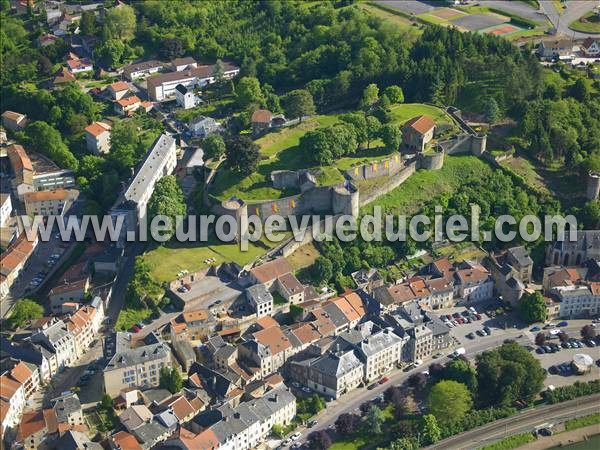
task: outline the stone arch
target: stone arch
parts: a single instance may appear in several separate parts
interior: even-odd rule
[[[568,266],[569,264],[569,253],[565,253],[563,263],[564,266]]]
[[[578,254],[576,260],[575,265],[580,265],[582,261],[582,255],[580,254]]]
[[[553,263],[554,265],[558,265],[559,263],[559,253],[557,252],[554,253]]]

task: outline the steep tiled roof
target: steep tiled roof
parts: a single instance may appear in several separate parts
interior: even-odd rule
[[[15,172],[20,172],[24,170],[33,171],[33,166],[30,159],[25,150],[21,145],[17,144],[13,144],[7,147],[7,153],[12,167]]]
[[[409,127],[415,130],[421,134],[425,134],[435,127],[435,122],[427,116],[423,115],[414,118],[408,121],[405,126]]]
[[[292,273],[292,268],[286,259],[282,257],[253,268],[251,272],[259,282],[266,283],[282,276],[288,273]]]
[[[255,111],[254,111],[251,118],[251,122],[254,123],[270,123],[272,119],[272,115],[271,111],[264,109],[259,109]]]
[[[86,127],[85,130],[88,133],[96,137],[111,129],[110,125],[107,124],[103,122],[94,122]]]
[[[257,332],[256,331],[253,335],[257,342],[268,347],[272,355],[279,353],[291,347],[291,345],[289,341],[279,326],[274,326]]]

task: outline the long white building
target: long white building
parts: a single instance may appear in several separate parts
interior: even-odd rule
[[[115,218],[121,215],[125,216],[126,226],[124,227],[127,231],[135,229],[136,225],[142,221],[146,216],[147,212],[147,206],[154,189],[156,182],[163,177],[172,173],[177,165],[176,140],[171,136],[162,134],[155,142],[144,161],[127,188],[121,195],[111,210],[111,216]]]

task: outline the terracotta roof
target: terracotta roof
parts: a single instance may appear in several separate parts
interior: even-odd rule
[[[264,283],[271,281],[284,275],[288,273],[291,273],[293,269],[286,259],[282,257],[253,268],[250,272],[252,273],[259,282]]]
[[[312,323],[303,323],[296,327],[290,330],[302,344],[309,344],[321,338],[321,334],[320,334]]]
[[[177,399],[169,403],[169,405],[180,422],[187,418],[189,416],[193,415],[195,411],[193,407],[183,395],[180,395]]]
[[[20,172],[24,170],[33,171],[33,167],[30,159],[27,154],[25,150],[20,144],[14,144],[7,147],[7,153],[12,167],[15,172]]]
[[[43,410],[43,415],[46,426],[48,433],[53,433],[58,431],[58,418],[54,409],[48,408]]]
[[[400,284],[396,285],[393,285],[388,288],[388,292],[393,299],[394,303],[404,303],[410,301],[414,299],[414,294],[409,285],[405,284]]]
[[[351,303],[344,297],[339,297],[332,300],[331,303],[335,304],[342,312],[349,322],[353,321],[358,320],[363,316],[356,310],[355,310]]]
[[[24,413],[21,419],[19,426],[18,437],[18,441],[22,441],[26,439],[34,434],[43,430],[46,428],[46,423],[42,411],[36,411]]]
[[[254,111],[251,118],[251,122],[254,123],[270,123],[272,119],[272,115],[271,111],[264,109],[259,109],[255,111]]]
[[[116,92],[120,92],[125,90],[129,90],[130,87],[128,83],[123,81],[119,81],[110,85],[109,87],[112,91]]]
[[[86,68],[92,66],[92,64],[89,60],[84,58],[85,59],[75,59],[69,60],[67,61],[67,65],[72,69],[81,69]]]
[[[61,67],[56,73],[54,78],[53,80],[53,84],[59,84],[71,82],[76,80],[76,78],[67,68],[63,67]]]
[[[184,321],[188,323],[190,322],[199,321],[203,321],[208,319],[208,311],[204,309],[195,309],[197,310],[184,311],[182,314]]]
[[[279,326],[274,326],[269,328],[253,333],[253,335],[256,341],[266,346],[270,349],[272,355],[277,354],[291,347],[291,344]]]
[[[88,133],[96,137],[111,129],[111,126],[103,122],[94,122],[86,127],[85,130]]]
[[[10,407],[9,403],[1,399],[0,400],[0,424],[4,423],[4,420],[9,411]]]
[[[15,394],[22,385],[17,381],[12,379],[6,375],[0,376],[0,398],[4,399],[5,401],[9,401]]]
[[[462,269],[457,271],[457,274],[462,284],[474,283],[478,283],[487,280],[489,275],[487,272],[481,270],[471,269]]]
[[[427,116],[423,115],[414,118],[409,121],[404,125],[412,128],[418,132],[424,134],[428,132],[435,127],[435,122]]]
[[[181,333],[187,329],[187,324],[184,322],[178,322],[174,319],[170,321],[170,327],[172,332],[176,334],[180,334]]]
[[[23,384],[32,376],[32,372],[29,368],[24,362],[20,361],[10,372],[11,377],[19,383]]]
[[[279,326],[278,322],[270,316],[264,316],[258,319],[257,318],[256,324],[257,324],[263,329],[267,329],[275,326]]]
[[[119,100],[118,99],[116,103],[123,107],[131,106],[132,105],[140,102],[140,100],[136,95],[128,97]]]
[[[85,278],[87,279],[77,281],[73,283],[66,283],[53,287],[48,294],[49,296],[82,289],[85,289],[89,279]]]
[[[142,448],[134,436],[124,431],[121,431],[112,436],[113,441],[120,450],[142,450]]]
[[[362,300],[359,295],[355,292],[346,295],[344,295],[344,297],[353,308],[361,317],[365,315],[366,311]]]
[[[437,260],[433,262],[434,267],[439,271],[445,276],[449,276],[449,275],[453,268],[453,266],[449,259],[446,257]]]
[[[211,428],[208,428],[197,435],[181,427],[180,432],[179,439],[185,447],[186,449],[193,450],[213,450],[219,447],[220,443],[218,438]]]
[[[329,317],[327,313],[321,308],[317,308],[311,312],[315,317],[315,321],[312,322],[315,326],[318,332],[324,336],[328,335],[334,332],[336,328],[335,324]]]
[[[50,201],[59,200],[67,200],[71,194],[69,190],[60,188],[55,190],[47,191],[42,191],[28,192],[24,194],[24,199],[26,203],[29,202]]]
[[[188,380],[196,387],[202,387],[202,384],[199,376],[197,372],[196,372],[189,376]]]
[[[6,275],[16,269],[19,265],[24,263],[30,256],[34,248],[33,242],[28,241],[27,238],[26,233],[22,233],[12,245],[0,255],[0,270]]]
[[[173,66],[190,65],[195,64],[198,62],[192,57],[185,57],[183,58],[177,58],[172,60],[171,63]]]

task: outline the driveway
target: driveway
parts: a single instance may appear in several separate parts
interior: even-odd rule
[[[542,23],[544,20],[544,16],[539,14],[536,9],[525,3],[520,1],[496,0],[482,0],[477,2],[482,6],[499,9],[522,17],[531,20]]]

